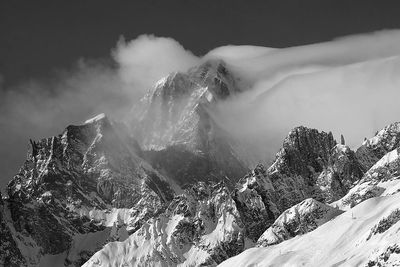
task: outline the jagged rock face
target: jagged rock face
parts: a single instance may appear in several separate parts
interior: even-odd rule
[[[255,242],[266,229],[273,224],[279,215],[287,209],[308,198],[316,197],[324,201],[330,202],[338,199],[346,194],[354,182],[359,180],[363,174],[362,169],[355,156],[354,152],[344,145],[337,145],[331,134],[326,133],[304,127],[299,127],[292,130],[284,141],[283,147],[278,153],[275,161],[271,167],[266,171],[262,165],[258,165],[251,174],[240,180],[233,195],[244,222],[246,231],[246,236]]]
[[[223,183],[208,185],[201,182],[185,190],[185,194],[176,197],[164,213],[145,224],[136,232],[123,242],[110,243],[92,257],[84,266],[176,266],[215,266],[219,263],[243,250],[245,241],[242,232],[243,227],[238,210],[227,188]]]
[[[166,180],[135,154],[136,147],[133,141],[125,139],[127,135],[122,133],[122,128],[112,124],[107,118],[101,115],[79,126],[68,126],[61,135],[41,140],[37,142],[31,141],[31,148],[26,161],[20,171],[10,182],[7,189],[9,198],[5,202],[5,212],[7,223],[12,230],[20,247],[24,247],[30,252],[24,256],[28,264],[37,265],[45,255],[56,255],[67,251],[64,264],[69,265],[81,264],[106,242],[120,239],[120,227],[136,230],[145,221],[161,210],[173,197],[173,192]],[[88,215],[91,209],[104,210],[114,208],[128,208],[131,216],[127,221],[106,224],[102,221],[97,221]],[[87,238],[94,238],[89,248],[79,247],[78,241]]]
[[[239,90],[233,78],[225,67],[225,64],[221,61],[209,61],[200,66],[193,69],[186,73],[173,73],[162,79],[156,84],[155,88],[149,91],[141,101],[142,105],[138,114],[133,114],[135,122],[133,126],[135,134],[140,144],[144,150],[159,150],[167,148],[168,146],[184,144],[188,149],[195,150],[203,150],[209,140],[208,134],[213,134],[213,123],[205,109],[210,108],[220,99],[224,99],[240,91]]]
[[[0,246],[0,266],[13,266],[17,267],[26,265],[26,261],[19,250],[16,242],[14,241],[12,232],[8,225],[6,220],[5,215],[4,203],[2,199],[1,192],[0,193],[0,235],[1,239]]]
[[[385,127],[381,130],[373,137],[363,142],[362,146],[357,149],[356,154],[365,171],[369,169],[380,159],[386,154],[396,148],[400,146],[400,122],[396,122]]]
[[[343,212],[337,209],[313,199],[309,198],[283,212],[278,218],[260,237],[257,242],[257,245],[262,246],[268,246],[276,244],[293,237],[307,233],[315,229]]]
[[[400,191],[400,184],[398,183],[400,176],[400,159],[399,155],[400,143],[400,123],[394,123],[385,127],[381,130],[373,137],[365,141],[359,149],[357,149],[356,154],[358,160],[363,167],[368,169],[356,185],[351,188],[348,193],[339,200],[333,203],[342,209],[348,209],[369,198],[394,194]]]
[[[277,192],[279,198],[275,204],[281,208],[281,212],[309,197],[320,199],[320,191],[316,184],[317,177],[328,165],[331,150],[337,144],[331,133],[319,132],[316,130],[301,126],[293,129],[285,139],[283,143],[283,147],[277,154],[275,161],[268,170],[270,178]]]
[[[268,170],[272,181],[279,192],[280,200],[278,206],[288,208],[298,203],[306,198],[311,197],[324,202],[332,202],[344,196],[355,182],[361,178],[364,172],[362,167],[353,151],[345,145],[337,145],[331,133],[319,132],[317,130],[304,127],[297,127],[289,133],[288,137],[284,141],[283,148],[278,152],[276,160]]]
[[[220,129],[210,116],[209,111],[213,109],[218,101],[227,98],[240,91],[236,85],[233,77],[228,71],[222,61],[209,61],[191,70],[187,73],[174,73],[159,81],[153,90],[150,90],[142,100],[142,104],[136,108],[132,124],[133,130],[143,150],[147,151],[146,158],[151,164],[161,172],[174,179],[179,185],[184,186],[198,180],[206,181],[211,180],[218,181],[227,177],[232,180],[230,187],[240,178],[244,176],[249,170],[237,151],[237,142],[231,138],[229,134]],[[179,160],[179,167],[175,161],[172,169],[170,157]]]
[[[400,261],[398,245],[400,240],[399,219],[400,193],[388,196],[370,199],[341,214],[310,232],[271,246],[252,248],[224,262],[219,266],[336,266],[398,266]]]
[[[279,215],[281,211],[280,210],[276,203],[279,198],[275,188],[268,175],[263,165],[259,164],[251,173],[239,181],[234,191],[232,196],[235,201],[245,227],[245,235],[254,243],[262,233]]]
[[[315,180],[315,173],[320,173],[328,163],[331,150],[336,144],[336,142],[331,133],[319,132],[315,129],[312,129],[301,126],[293,129],[285,139],[283,143],[283,148],[278,152],[276,161],[270,168],[271,171],[278,171],[282,174],[289,175],[297,174],[305,178],[308,184],[312,184]]]
[[[400,177],[400,148],[396,148],[385,155],[369,169],[358,183],[341,199],[335,204],[344,209],[352,207],[367,199],[378,196],[397,193],[400,189],[399,179]]]
[[[132,207],[142,195],[140,191],[134,191],[143,186],[150,187],[153,183],[166,186],[167,182],[161,180],[155,173],[151,173],[151,169],[146,169],[141,166],[141,161],[121,138],[116,130],[111,124],[107,118],[103,117],[99,119],[80,126],[70,126],[59,136],[43,139],[38,142],[31,142],[32,148],[24,165],[8,186],[8,194],[11,200],[18,200],[23,202],[32,198],[38,198],[47,191],[50,198],[67,198],[72,202],[76,200],[81,204],[102,207],[111,204],[116,207]],[[160,194],[164,199],[173,196],[171,192],[161,187]],[[94,197],[90,198],[83,196],[82,192],[91,192],[98,194],[99,198]]]
[[[337,200],[344,196],[350,189],[356,181],[357,182],[364,175],[363,168],[360,163],[359,163],[355,154],[349,147],[342,145],[336,145],[331,151],[328,164],[318,177],[317,180],[317,186],[321,189],[323,198],[327,202],[329,203]]]

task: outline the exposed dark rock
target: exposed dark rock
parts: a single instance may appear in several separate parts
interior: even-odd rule
[[[268,246],[276,244],[293,237],[307,233],[315,229],[343,212],[337,209],[320,202],[313,199],[307,199],[283,212],[278,218],[260,237],[256,243],[260,246]]]
[[[318,177],[316,184],[321,190],[324,201],[329,203],[337,200],[344,196],[356,182],[360,180],[364,173],[361,165],[358,161],[354,152],[349,147],[341,145],[336,145],[331,151],[328,164]]]
[[[34,250],[37,246],[37,252],[22,256],[31,264],[37,265],[44,255],[55,255],[71,250],[75,237],[96,232],[103,233],[103,242],[113,240],[110,230],[113,225],[102,225],[102,221],[92,220],[89,214],[89,210],[96,209],[106,212],[112,208],[131,208],[131,218],[125,222],[125,227],[136,230],[145,221],[164,208],[173,197],[174,193],[165,178],[161,176],[139,157],[134,153],[139,150],[134,141],[129,139],[127,134],[123,133],[124,129],[112,124],[105,116],[100,116],[80,126],[68,126],[61,135],[36,141],[30,141],[31,149],[24,164],[17,175],[11,180],[7,188],[8,196],[4,204],[5,208],[10,215],[9,223],[19,237],[16,241],[21,246],[26,246],[28,250]],[[91,250],[81,251],[85,255],[85,259],[67,257],[65,263],[73,265],[77,262],[86,261],[99,247],[95,247]],[[79,250],[72,253],[80,254]],[[105,233],[109,233],[108,240]],[[33,242],[27,243],[30,238]]]
[[[365,172],[369,169],[380,159],[386,154],[396,148],[400,146],[400,122],[396,122],[385,127],[381,130],[373,137],[365,140],[361,146],[356,150],[356,155],[363,167]]]
[[[8,224],[9,223],[6,217],[6,212],[3,200],[0,191],[0,235],[1,239],[0,246],[0,266],[11,266],[15,267],[24,266],[27,264],[25,259],[21,253],[16,242],[15,242],[13,233]]]
[[[372,228],[368,237],[367,238],[368,241],[373,235],[384,233],[386,231],[399,221],[400,221],[400,211],[399,209],[395,209],[397,210],[392,211],[388,216],[380,220],[379,223]]]
[[[364,266],[368,267],[372,267],[377,266],[377,267],[388,266],[398,266],[396,265],[390,265],[392,264],[388,262],[392,255],[393,256],[395,254],[400,254],[400,248],[398,244],[394,244],[392,245],[387,247],[385,251],[380,254],[375,260],[371,260]]]

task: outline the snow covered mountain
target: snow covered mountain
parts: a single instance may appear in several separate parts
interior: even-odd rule
[[[80,265],[106,243],[113,240],[123,240],[128,237],[128,231],[135,231],[144,221],[153,216],[170,201],[175,193],[167,179],[158,173],[147,163],[138,157],[139,149],[135,141],[129,138],[123,125],[113,123],[102,114],[78,126],[68,126],[61,135],[36,141],[31,141],[31,147],[26,160],[19,172],[10,182],[7,189],[8,197],[2,201],[2,228],[13,236],[14,243],[10,241],[10,246],[14,247],[17,254],[4,255],[4,263],[19,260],[17,265],[46,265],[47,260],[56,262],[60,265]]]
[[[293,237],[304,234],[313,230],[342,213],[339,209],[330,206],[310,198],[309,198],[284,211],[278,218],[260,237],[257,242],[258,245],[265,246],[275,245]]]
[[[67,127],[60,135],[31,142],[26,161],[7,187],[7,195],[0,201],[0,265],[13,266],[132,266],[189,266],[244,265],[254,263],[263,265],[304,263],[320,267],[329,255],[323,253],[338,253],[330,262],[339,264],[351,259],[354,263],[379,264],[388,260],[394,261],[399,249],[394,241],[397,234],[394,228],[399,217],[395,203],[398,197],[400,170],[400,123],[394,123],[384,128],[354,152],[342,142],[338,144],[331,133],[300,126],[290,130],[271,165],[254,164],[245,145],[217,122],[213,114],[218,104],[242,93],[239,82],[223,61],[213,59],[184,73],[172,73],[158,82],[132,111],[127,123],[113,121],[103,114],[88,120],[81,125]],[[354,240],[349,243],[345,233],[352,233]],[[359,255],[364,247],[369,254]],[[316,251],[316,257],[308,254]],[[383,245],[375,246],[379,240]]]
[[[263,248],[252,248],[224,262],[219,266],[398,266],[400,260],[399,255],[399,212],[400,194],[370,199],[356,206],[352,209],[342,214],[311,232],[291,239],[276,245]]]
[[[246,151],[232,136],[217,125],[208,111],[214,109],[217,102],[233,96],[241,91],[236,84],[236,80],[226,67],[224,62],[220,60],[212,60],[190,70],[186,73],[173,73],[157,82],[156,86],[148,92],[142,100],[140,105],[132,111],[132,126],[134,135],[145,152],[145,158],[161,172],[172,178],[181,186],[198,181],[214,180],[216,182],[223,179],[231,186],[249,171],[249,165],[244,155]]]
[[[247,172],[248,168],[236,153],[238,144],[215,125],[206,111],[219,99],[223,99],[239,91],[232,76],[220,61],[210,61],[186,73],[176,73],[159,82],[149,93],[152,97],[144,96],[140,117],[135,117],[138,127],[132,129],[123,123],[111,121],[103,114],[86,121],[83,125],[69,126],[58,136],[31,142],[26,161],[18,173],[10,182],[7,188],[7,197],[2,200],[1,211],[1,229],[8,241],[3,244],[0,262],[4,264],[44,266],[49,264],[75,266],[81,264],[106,243],[117,240],[122,241],[135,232],[149,219],[163,212],[169,205],[175,196],[182,193],[182,186],[189,187],[199,181],[225,181],[230,186]],[[165,110],[168,106],[173,108]]]
[[[331,208],[324,204],[320,203],[327,211],[339,208],[343,210],[347,210],[332,220],[327,222],[326,218],[332,218],[332,216],[321,217],[323,225],[319,227],[315,216],[306,226],[305,231],[302,230],[301,223],[310,209],[300,209],[308,200],[293,207],[282,214],[278,219],[260,238],[258,243],[268,248],[252,248],[222,263],[221,266],[252,266],[256,265],[265,266],[343,266],[399,266],[399,231],[400,227],[399,202],[400,177],[399,152],[400,147],[396,140],[399,134],[398,123],[394,123],[381,130],[372,138],[365,141],[355,154],[362,153],[358,161],[365,166],[372,164],[368,171],[352,187],[347,194],[340,199],[330,204]],[[378,152],[384,155],[380,159]],[[289,219],[286,213],[290,213]],[[296,230],[300,235],[296,236]],[[309,230],[315,230],[308,233]],[[387,150],[391,150],[384,154]]]
[[[324,199],[317,182],[324,170],[336,170],[337,146],[331,134],[304,127],[296,127],[284,141],[283,147],[278,153],[274,164],[267,170],[261,165],[256,166],[253,171],[241,179],[231,192],[224,184],[206,186],[202,184],[193,187],[174,199],[164,213],[149,222],[123,242],[114,242],[107,245],[90,259],[85,266],[151,266],[214,266],[250,247],[254,246],[261,235],[271,225],[276,228],[280,221],[285,221],[285,230],[289,233],[281,238],[284,239],[310,231],[341,213],[341,211],[312,199],[308,199],[287,211],[285,210],[307,198],[314,197]],[[335,172],[344,185],[355,177],[345,172]],[[283,212],[283,218],[288,217],[291,212],[298,212],[301,214],[287,221],[278,216]],[[340,195],[344,189],[339,190],[326,183],[326,187]],[[342,163],[351,159],[343,156]],[[185,232],[180,228],[185,225]],[[349,149],[343,148],[343,153]]]

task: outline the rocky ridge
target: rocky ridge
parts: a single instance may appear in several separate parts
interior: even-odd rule
[[[114,240],[122,240],[128,236],[127,231],[134,231],[145,221],[159,212],[167,202],[173,198],[174,192],[167,180],[136,155],[134,141],[129,139],[123,134],[124,128],[111,122],[107,117],[101,115],[79,126],[68,126],[63,133],[55,137],[43,139],[37,142],[31,141],[31,147],[26,160],[19,172],[10,182],[7,188],[8,197],[4,199],[2,216],[4,224],[13,233],[15,242],[28,265],[39,265],[49,255],[60,255],[59,261],[67,265],[80,265],[105,243]],[[79,247],[79,241],[82,237],[92,239],[88,247]],[[119,216],[121,210],[130,215],[123,217]],[[117,216],[116,220],[107,220],[107,216]]]
[[[139,266],[153,264],[163,266],[185,266],[200,265],[213,266],[255,244],[264,231],[273,224],[282,212],[301,201],[311,197],[322,197],[316,182],[321,173],[335,162],[336,154],[336,143],[331,134],[326,133],[304,127],[298,127],[293,130],[285,140],[282,150],[278,152],[275,162],[268,170],[260,164],[238,182],[233,190],[222,184],[210,186],[219,190],[215,193],[201,193],[207,198],[200,201],[197,197],[198,192],[210,192],[202,186],[196,186],[175,198],[168,209],[156,219],[152,220],[124,242],[114,242],[98,252],[87,262],[85,266],[105,266],[109,264],[117,266],[127,264],[133,266]],[[292,222],[293,230],[284,239],[309,232],[342,212],[337,209],[311,199],[299,204],[299,207],[306,207]],[[175,236],[180,224],[178,221],[193,222],[187,226],[191,230],[185,234],[184,240],[193,240],[193,242],[176,242]],[[171,205],[181,207],[185,212],[171,212]],[[301,166],[296,165],[294,160],[302,159]],[[342,180],[355,178],[341,176]],[[330,189],[340,195],[335,188]],[[299,210],[297,205],[292,209]],[[159,218],[168,218],[163,221]],[[224,205],[220,202],[222,198]]]
[[[347,148],[335,146],[331,154],[335,160],[335,149],[342,152],[342,160],[346,159],[347,163],[338,166],[353,166],[354,161],[349,159],[355,159],[359,164],[353,171],[359,172],[360,166],[367,166],[366,162],[373,165],[357,180],[351,174],[345,181],[349,182],[350,188],[347,194],[338,200],[328,205],[309,199],[285,211],[270,228],[268,228],[258,241],[258,245],[269,247],[265,249],[249,249],[221,265],[226,267],[233,262],[237,264],[284,264],[291,264],[295,263],[312,266],[319,266],[323,263],[337,265],[346,263],[367,266],[395,266],[399,264],[398,248],[399,216],[398,201],[400,188],[399,177],[400,168],[399,161],[399,153],[400,145],[396,142],[399,132],[398,123],[394,123],[379,131],[377,135],[365,141],[355,154],[351,152],[346,152]],[[306,202],[314,203],[316,207],[322,208],[321,217],[322,227],[318,222],[319,220],[312,208],[308,209],[301,208]],[[391,149],[375,162],[372,160],[378,158],[377,153],[383,153],[381,148]],[[307,252],[313,250],[320,251],[312,255]],[[297,239],[290,239],[296,235],[301,235]],[[363,157],[357,157],[361,150]],[[328,215],[329,211],[333,211],[333,216]],[[336,216],[333,222],[328,220]],[[255,254],[264,256],[255,258]],[[289,241],[281,243],[284,239]],[[343,213],[338,208],[347,212]],[[344,172],[348,174],[355,172]],[[303,225],[304,221],[308,222]]]
[[[262,246],[269,246],[274,245],[298,235],[302,235],[316,229],[316,228],[334,218],[344,212],[338,209],[310,198],[309,198],[284,211],[277,219],[260,237],[257,242],[257,245]]]

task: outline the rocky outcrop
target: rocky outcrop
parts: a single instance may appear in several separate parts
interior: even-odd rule
[[[394,123],[385,127],[381,130],[373,137],[364,141],[361,147],[356,150],[356,157],[362,167],[368,169],[364,174],[352,187],[345,196],[332,204],[342,209],[348,209],[367,199],[374,197],[387,195],[396,193],[400,191],[400,185],[397,184],[400,177],[400,159],[399,155],[400,149],[400,123]]]
[[[26,265],[26,261],[20,251],[17,244],[13,238],[13,234],[10,228],[6,219],[5,209],[3,200],[0,191],[0,234],[1,238],[0,249],[1,253],[0,254],[0,266],[13,266],[17,267]]]
[[[162,210],[173,197],[174,193],[165,177],[160,175],[134,153],[137,147],[131,146],[134,142],[125,138],[129,135],[122,133],[123,129],[114,124],[102,114],[78,126],[68,126],[61,135],[36,141],[31,141],[31,147],[26,160],[19,172],[10,182],[7,188],[8,197],[4,203],[4,216],[22,255],[28,264],[37,265],[48,256],[65,253],[62,264],[75,265],[83,263],[98,249],[107,242],[126,238],[127,234],[121,233],[126,230],[133,231],[140,227],[142,223]],[[98,216],[91,216],[92,211],[102,212],[106,218],[112,208],[127,209],[127,219],[97,220]],[[90,238],[90,246],[80,247],[79,243]],[[10,241],[10,248],[14,245]]]
[[[393,244],[389,246],[388,246],[380,255],[373,260],[369,260],[364,266],[366,267],[370,267],[377,266],[375,267],[386,266],[397,266],[399,261],[398,260],[398,256],[400,253],[400,246],[397,244]]]
[[[232,196],[235,201],[245,227],[245,236],[249,238],[253,244],[267,227],[272,224],[274,220],[278,217],[281,211],[280,208],[276,204],[279,198],[277,194],[276,190],[269,177],[266,170],[263,165],[258,164],[252,172],[239,181],[235,189],[232,194]]]
[[[260,237],[257,242],[257,246],[268,246],[276,244],[296,236],[301,235],[316,229],[316,228],[342,213],[340,210],[310,198],[309,198],[290,208],[283,212],[278,218]]]
[[[400,122],[396,122],[385,127],[377,133],[373,138],[367,139],[363,142],[362,146],[357,149],[356,154],[365,171],[369,169],[380,159],[386,154],[396,148],[400,146]]]
[[[343,209],[347,209],[352,207],[367,199],[383,195],[393,194],[400,191],[400,187],[396,184],[400,177],[400,148],[396,148],[385,155],[368,170],[361,179],[345,196],[334,204]]]
[[[315,129],[311,129],[301,126],[291,131],[284,141],[283,147],[278,153],[275,161],[268,170],[271,180],[278,191],[279,199],[277,205],[285,209],[290,207],[309,197],[325,202],[331,202],[338,199],[346,194],[354,182],[358,181],[362,177],[363,173],[362,167],[358,162],[354,152],[344,145],[337,145],[331,133],[319,132]]]
[[[356,182],[358,182],[364,173],[362,165],[359,162],[354,152],[349,147],[342,145],[336,145],[331,151],[328,163],[327,165],[318,177],[316,183],[322,192],[322,196],[325,202],[329,203],[337,200],[344,196]]]
[[[275,162],[270,168],[270,172],[278,172],[287,175],[297,174],[305,178],[307,183],[313,183],[315,180],[315,173],[320,173],[328,163],[331,149],[337,144],[333,137],[332,133],[318,132],[318,130],[301,126],[293,129],[284,140],[282,149],[278,153]]]

